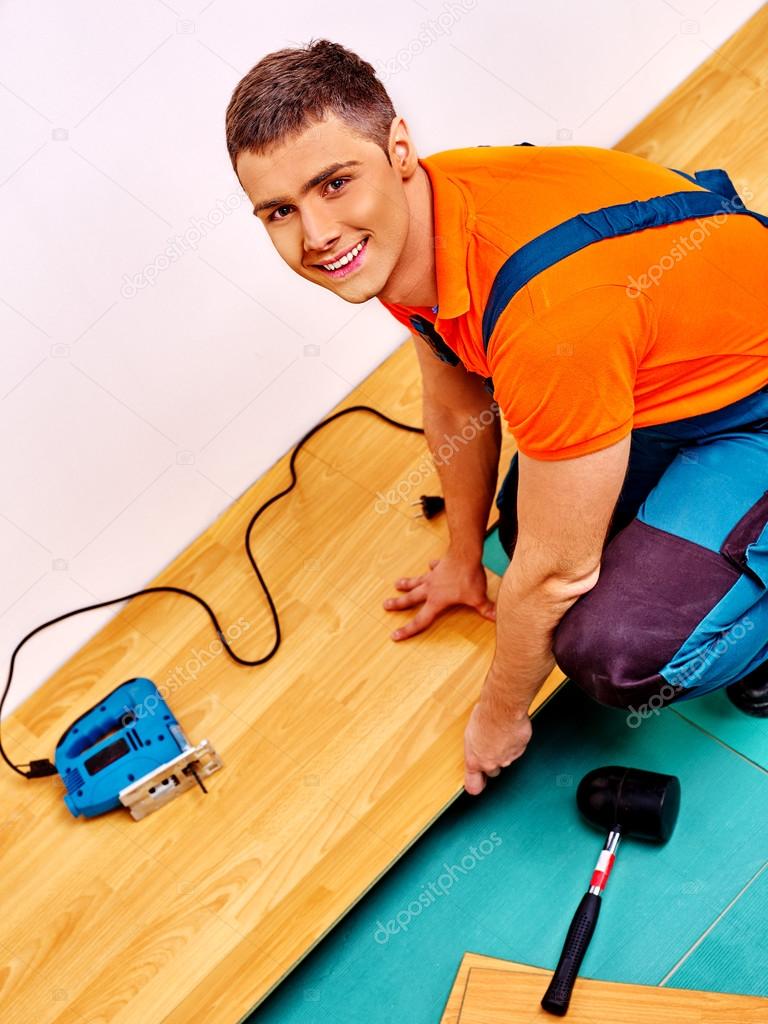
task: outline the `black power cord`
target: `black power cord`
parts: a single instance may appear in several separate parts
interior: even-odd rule
[[[40,625],[27,634],[17,645],[11,657],[7,682],[0,701],[0,715],[10,688],[17,654],[28,640],[47,627],[81,613],[117,604],[145,594],[158,593],[174,593],[191,598],[204,608],[212,622],[217,634],[229,656],[238,664],[249,667],[259,666],[272,658],[280,646],[281,634],[278,616],[273,600],[254,558],[250,544],[250,539],[253,528],[260,515],[272,504],[289,493],[296,484],[295,460],[301,447],[319,430],[334,420],[355,411],[367,411],[398,428],[414,433],[424,434],[423,428],[411,426],[400,422],[367,405],[355,405],[340,411],[324,419],[302,437],[293,450],[289,465],[291,476],[290,485],[266,501],[254,514],[249,522],[245,535],[246,552],[267,599],[273,618],[276,637],[272,649],[264,656],[255,660],[243,659],[232,650],[221,628],[214,612],[205,600],[193,592],[173,586],[161,586],[145,588],[124,596],[82,607],[56,617]],[[26,778],[39,778],[58,774],[54,765],[47,759],[34,760],[25,764],[15,765],[7,756],[0,737],[0,755],[14,771]],[[426,517],[430,518],[437,513],[435,502],[443,502],[441,497],[421,496]]]

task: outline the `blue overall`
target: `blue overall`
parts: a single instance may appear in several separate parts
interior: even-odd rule
[[[693,698],[739,680],[768,659],[768,383],[757,392],[716,411],[632,431],[627,474],[608,530],[598,583],[571,606],[555,629],[552,651],[561,670],[600,704],[634,709]],[[482,319],[485,351],[498,319],[510,299],[536,274],[594,241],[691,218],[724,213],[750,215],[768,228],[768,217],[745,208],[725,170],[714,169],[682,175],[708,191],[688,191],[609,207],[576,216],[535,238],[509,257],[496,276]],[[497,498],[500,542],[511,557],[517,533],[516,510],[518,459],[514,456]]]

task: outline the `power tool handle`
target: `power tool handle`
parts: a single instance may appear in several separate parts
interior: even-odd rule
[[[550,1013],[561,1016],[566,1014],[574,985],[581,963],[588,947],[598,918],[602,899],[598,894],[587,892],[583,896],[570,925],[559,961],[547,990],[541,1002],[541,1006]]]

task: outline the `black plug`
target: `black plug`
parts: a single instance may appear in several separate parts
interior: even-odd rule
[[[423,517],[427,519],[432,519],[445,509],[445,501],[443,497],[438,495],[434,496],[430,495],[421,495],[419,501],[412,502],[411,505],[420,505],[422,511],[417,513],[415,517]]]
[[[28,764],[29,771],[25,773],[27,778],[37,778],[50,776],[59,774],[55,766],[47,759],[34,760]]]

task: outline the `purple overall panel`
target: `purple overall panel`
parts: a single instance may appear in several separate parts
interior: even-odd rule
[[[576,601],[561,619],[553,637],[553,652],[560,669],[600,704],[622,708],[647,703],[652,696],[670,703],[686,688],[672,686],[659,673],[700,623],[740,577],[742,572],[717,552],[635,519],[605,547],[599,580],[595,587]]]

